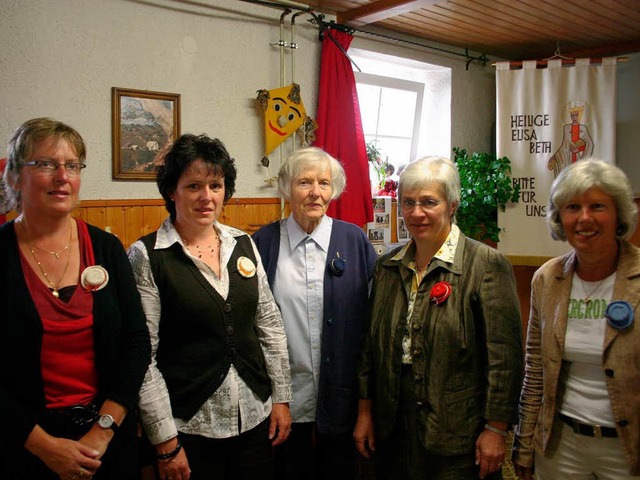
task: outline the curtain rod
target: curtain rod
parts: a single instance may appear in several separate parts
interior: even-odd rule
[[[282,9],[296,9],[310,14],[314,18],[309,21],[320,28],[321,34],[325,28],[332,28],[352,34],[355,32],[378,37],[419,47],[433,50],[451,55],[464,57],[466,61],[466,69],[468,70],[471,62],[476,61],[480,63],[483,67],[487,65],[489,59],[484,52],[478,57],[469,55],[468,49],[463,53],[442,48],[423,44],[419,42],[396,37],[391,35],[359,29],[350,26],[337,23],[335,21],[325,22],[323,14],[317,14],[313,11],[313,7],[298,2],[287,0],[279,0],[275,1],[265,0],[239,0],[244,2]]]
[[[536,63],[536,68],[543,68],[547,66],[549,61],[554,60],[553,58],[548,58],[550,59],[534,60]],[[518,69],[523,67],[524,61],[509,61],[509,67],[513,69]],[[568,65],[576,65],[576,58],[563,58],[559,60],[561,60],[563,66]],[[603,59],[602,57],[591,57],[589,63],[593,65],[601,64]],[[625,63],[628,61],[628,57],[616,57],[616,63]],[[502,62],[491,63],[492,68],[493,67]]]

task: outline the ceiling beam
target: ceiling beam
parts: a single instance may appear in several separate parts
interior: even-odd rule
[[[365,25],[380,21],[420,9],[431,7],[440,0],[380,0],[337,14],[337,23],[345,24],[356,27]]]

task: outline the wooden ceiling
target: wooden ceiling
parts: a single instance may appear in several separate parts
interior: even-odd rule
[[[373,26],[390,34],[399,33],[426,40],[485,54],[491,57],[513,60],[545,59],[553,56],[557,49],[565,57],[594,57],[622,55],[640,51],[640,0],[307,0],[301,0],[316,12],[336,15],[337,22],[363,30]]]

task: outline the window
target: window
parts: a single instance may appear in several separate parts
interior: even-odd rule
[[[373,142],[381,154],[383,162],[387,162],[395,168],[392,178],[396,178],[399,170],[412,160],[428,155],[451,156],[451,69],[407,59],[351,48],[349,55],[363,72],[354,71],[355,75],[365,138],[366,143]],[[375,170],[371,166],[370,176],[373,190],[377,191],[378,180]]]

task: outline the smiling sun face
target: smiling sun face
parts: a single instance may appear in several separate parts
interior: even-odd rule
[[[258,98],[265,112],[264,122],[265,124],[265,155],[268,155],[287,138],[303,125],[306,115],[304,106],[300,98],[298,85],[294,84],[285,87],[269,90],[260,90],[258,93]]]

